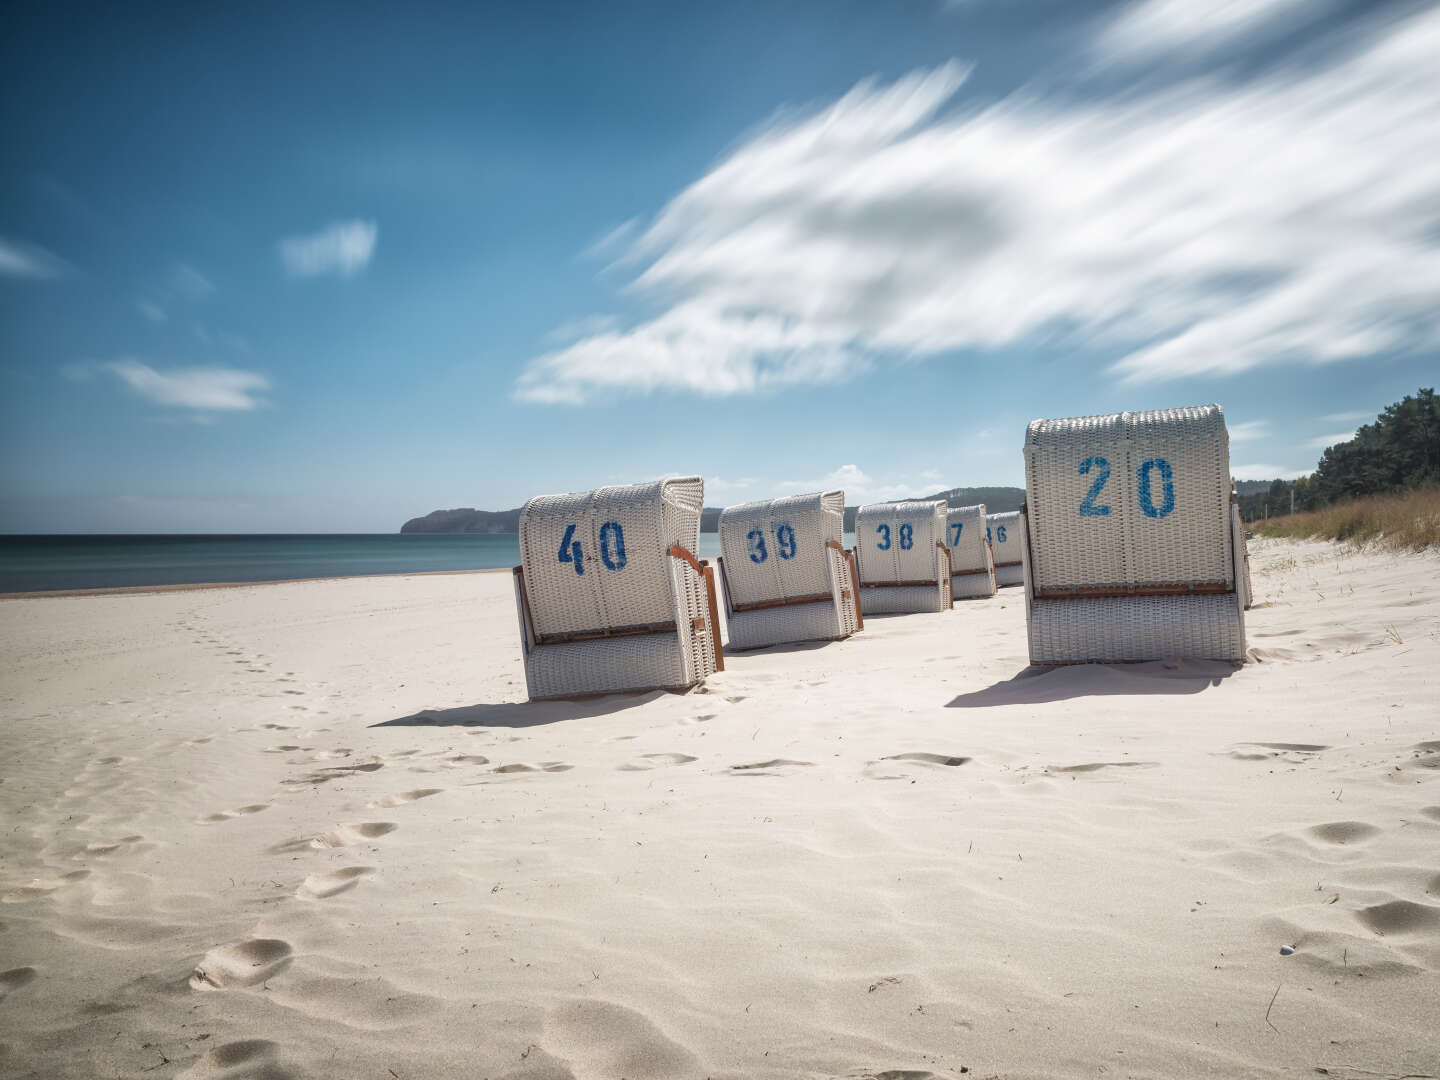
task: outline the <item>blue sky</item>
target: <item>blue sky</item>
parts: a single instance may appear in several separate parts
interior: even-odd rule
[[[1226,409],[1237,476],[1293,475],[1313,467],[1321,449],[1440,371],[1440,12],[1434,3],[1327,0],[962,0],[821,3],[412,5],[9,5],[0,55],[0,531],[388,531],[436,507],[513,507],[533,494],[698,471],[712,506],[841,483],[852,503],[963,485],[1024,484],[1020,446],[1028,419],[1219,401]]]

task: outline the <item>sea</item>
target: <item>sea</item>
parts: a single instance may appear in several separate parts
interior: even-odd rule
[[[168,585],[242,582],[509,568],[521,562],[516,534],[298,534],[288,535],[0,535],[0,593],[14,593]],[[699,558],[719,556],[718,533],[701,533]]]

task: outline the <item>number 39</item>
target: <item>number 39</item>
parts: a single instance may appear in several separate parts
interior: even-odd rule
[[[793,558],[798,547],[793,527],[786,522],[775,527],[774,533],[777,551],[781,559],[788,560]],[[764,563],[768,558],[769,554],[765,541],[765,536],[761,529],[756,528],[749,531],[746,536],[748,543],[748,552],[750,560],[756,564]]]

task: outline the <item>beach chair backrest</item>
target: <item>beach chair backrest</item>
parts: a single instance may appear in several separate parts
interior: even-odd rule
[[[1032,578],[1037,594],[1111,590],[1122,592],[1199,585],[1233,588],[1234,578],[1230,536],[1228,437],[1219,405],[1030,422],[1026,437],[1027,501]]]
[[[987,517],[985,504],[950,508],[947,513],[947,524],[945,542],[951,550],[951,566],[954,573],[985,569]]]
[[[693,554],[697,550],[704,484],[699,476],[600,488],[589,492],[532,497],[520,512],[519,539],[529,607],[536,634],[542,638],[617,630],[657,629],[675,622],[676,603],[672,587],[668,548],[679,543]]]
[[[1023,563],[1023,538],[1020,511],[1012,511],[987,515],[987,534],[991,542],[995,566]]]
[[[724,509],[719,519],[719,536],[728,586],[733,604],[746,605],[802,598],[829,598],[831,590],[826,552],[828,541],[843,542],[844,493],[839,490],[748,503]]]
[[[898,584],[904,582],[933,582],[937,580],[937,544],[945,540],[947,504],[944,500],[871,503],[859,508],[856,517],[856,545],[859,555],[861,584]]]

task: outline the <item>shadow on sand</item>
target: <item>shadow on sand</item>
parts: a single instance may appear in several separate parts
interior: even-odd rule
[[[1029,666],[1012,678],[978,691],[957,696],[945,707],[964,708],[1037,704],[1086,697],[1116,695],[1179,695],[1194,694],[1215,686],[1239,670],[1239,665],[1218,661],[1155,661],[1146,663],[1106,665],[1091,664],[1056,667]]]
[[[614,713],[643,704],[663,696],[667,691],[620,693],[593,697],[512,703],[484,703],[447,709],[426,709],[410,715],[369,725],[373,727],[454,727],[525,728]]]
[[[726,657],[764,655],[814,651],[823,648],[833,642],[823,640],[786,643],[743,649],[737,649],[728,644],[724,646],[723,652]]]

